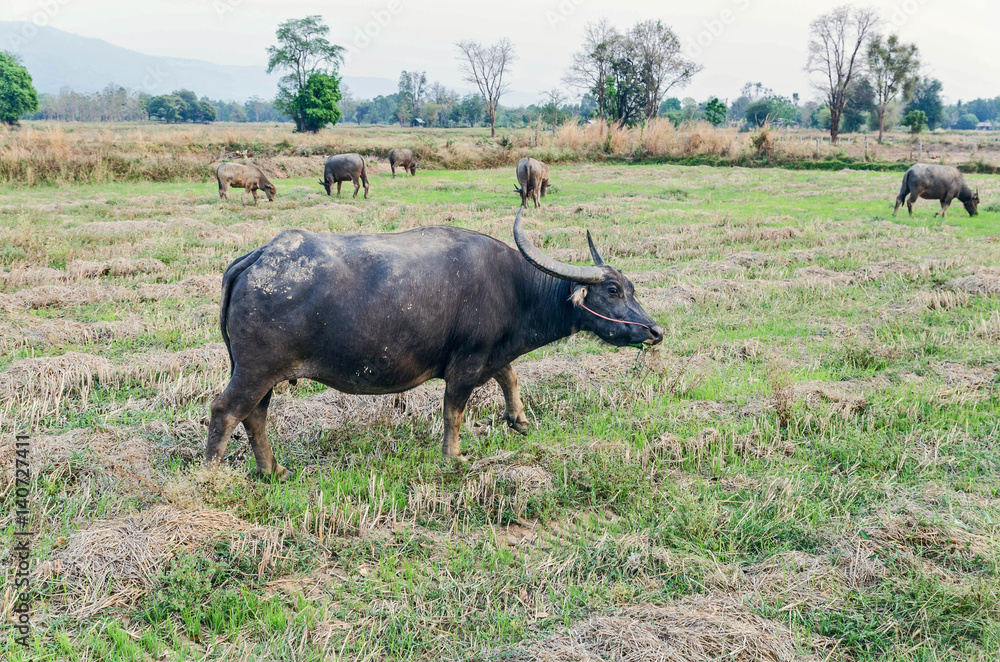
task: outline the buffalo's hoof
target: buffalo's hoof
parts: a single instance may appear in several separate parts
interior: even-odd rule
[[[523,435],[527,435],[530,428],[530,424],[527,418],[522,414],[518,417],[514,417],[506,415],[505,414],[504,419],[507,425],[517,432]]]
[[[279,482],[287,482],[295,477],[295,471],[291,469],[286,468],[279,465],[278,470],[270,474],[266,474],[255,468],[250,474],[257,480],[263,482],[270,482],[276,480]]]

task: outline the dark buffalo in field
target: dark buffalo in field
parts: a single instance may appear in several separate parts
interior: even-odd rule
[[[389,161],[393,179],[395,178],[396,168],[401,167],[404,172],[409,172],[411,176],[415,176],[416,164],[415,158],[412,150],[403,148],[395,148],[389,152]]]
[[[364,198],[367,199],[370,191],[370,185],[368,180],[366,163],[363,157],[355,153],[348,153],[330,156],[325,165],[324,178],[320,183],[324,186],[327,194],[331,195],[333,184],[336,184],[338,198],[340,196],[342,183],[350,180],[354,185],[354,199],[363,183],[364,189]]]
[[[977,215],[979,200],[978,191],[974,192],[964,181],[962,173],[955,167],[943,165],[915,164],[904,174],[902,185],[896,200],[893,216],[895,216],[901,204],[905,201],[911,218],[913,214],[913,205],[918,197],[940,201],[942,209],[934,215],[944,217],[952,201],[957,198],[971,216]]]
[[[618,270],[604,263],[588,234],[594,267],[560,263],[533,246],[522,228],[519,210],[513,226],[517,249],[486,235],[457,227],[426,227],[395,234],[320,234],[297,230],[285,231],[266,245],[235,260],[224,273],[220,314],[221,333],[230,355],[232,368],[230,384],[211,404],[211,418],[205,458],[209,465],[220,463],[235,427],[242,421],[261,473],[285,478],[289,472],[276,461],[266,437],[266,415],[275,384],[307,377],[349,394],[381,394],[403,392],[435,377],[445,380],[443,456],[460,456],[459,435],[467,403],[473,390],[494,378],[505,394],[505,421],[521,433],[529,427],[511,362],[527,352],[585,330],[616,346],[660,343],[664,332],[635,300],[633,284]]]
[[[258,200],[257,190],[264,191],[269,201],[273,201],[276,194],[276,188],[258,166],[233,163],[222,163],[216,170],[220,198],[229,201],[228,191],[231,187],[244,189],[243,199],[245,204],[247,194],[252,193],[255,205]]]
[[[519,185],[515,190],[521,197],[521,206],[526,208],[528,199],[533,200],[536,208],[540,205],[539,197],[545,197],[549,182],[549,166],[535,159],[526,157],[519,160],[516,169],[516,175]]]

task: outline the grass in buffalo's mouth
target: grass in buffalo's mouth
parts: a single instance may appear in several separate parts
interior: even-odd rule
[[[413,179],[374,174],[372,199],[328,198],[312,178],[282,179],[274,204],[219,204],[213,184],[86,185],[14,191],[0,199],[0,374],[3,480],[10,486],[14,432],[32,434],[35,613],[29,652],[6,639],[0,649],[10,660],[443,659],[791,659],[920,660],[993,658],[1000,647],[997,523],[1000,519],[1000,367],[1000,253],[994,212],[932,220],[934,203],[921,201],[916,218],[890,217],[898,174],[592,165],[553,167],[553,192],[525,213],[526,227],[544,250],[564,261],[587,261],[585,230],[590,229],[606,260],[634,280],[641,302],[667,333],[660,347],[614,349],[584,335],[537,350],[516,363],[532,431],[525,438],[505,429],[500,390],[492,385],[475,394],[463,433],[464,466],[440,461],[441,383],[432,383],[399,397],[348,397],[307,381],[278,389],[268,430],[278,458],[298,471],[294,481],[278,485],[246,478],[254,464],[242,431],[229,444],[230,469],[217,474],[200,470],[208,404],[227,382],[229,366],[216,329],[219,277],[229,261],[292,226],[318,231],[396,231],[433,223],[467,226],[509,241],[517,199],[511,171],[420,171]],[[13,496],[1,490],[3,548],[13,545]],[[1000,193],[996,177],[972,175],[984,201]]]

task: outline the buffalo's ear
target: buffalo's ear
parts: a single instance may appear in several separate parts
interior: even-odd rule
[[[588,293],[588,289],[585,287],[579,287],[571,294],[570,299],[574,306],[578,306],[582,305]]]
[[[587,234],[587,238],[590,251],[595,265],[600,266],[604,265],[604,262],[598,251],[595,246],[590,233],[588,229]]]

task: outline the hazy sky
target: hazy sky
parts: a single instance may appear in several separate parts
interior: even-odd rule
[[[331,27],[333,42],[348,46],[361,46],[342,70],[345,75],[397,79],[401,70],[426,70],[429,80],[468,90],[456,67],[454,41],[468,38],[490,42],[505,35],[514,41],[518,58],[511,71],[511,88],[532,95],[562,84],[560,80],[572,52],[578,49],[585,24],[605,16],[622,29],[646,17],[660,19],[674,28],[688,52],[705,67],[687,88],[670,93],[678,96],[735,98],[744,82],[758,80],[782,94],[799,93],[804,100],[814,96],[804,70],[810,21],[836,4],[795,0],[702,0],[695,2],[643,0],[549,0],[494,2],[467,0],[375,0],[368,2],[325,2],[311,0],[8,0],[0,4],[0,20],[31,20],[149,54],[200,59],[226,64],[265,64],[265,48],[274,42],[274,29],[282,19],[320,13]],[[897,33],[920,46],[925,72],[941,79],[948,100],[1000,95],[1000,64],[996,35],[1000,19],[1000,4],[983,0],[873,0],[867,4],[881,11],[884,31]]]

